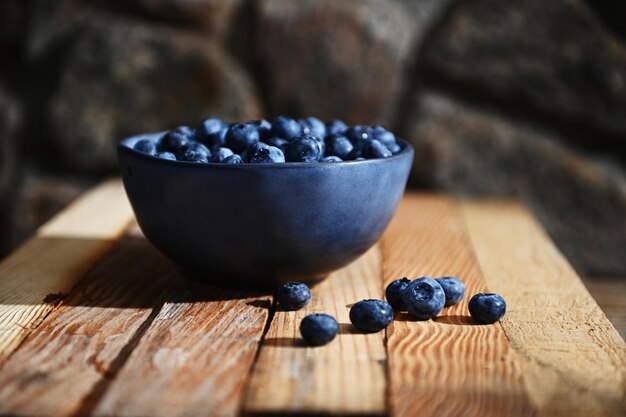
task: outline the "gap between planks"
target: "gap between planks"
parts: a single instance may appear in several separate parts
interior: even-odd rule
[[[509,302],[509,311],[501,326],[470,326],[465,306],[447,308],[440,320],[428,322],[395,322],[389,329],[389,405],[393,416],[411,415],[412,410],[439,415],[466,415],[481,409],[484,415],[500,415],[508,410],[532,412],[526,394],[543,415],[624,415],[624,344],[575,275],[532,217],[518,206],[463,202],[460,209],[445,198],[407,195],[382,242],[385,280],[407,275],[458,273],[463,278],[469,278],[467,303],[473,289],[487,288],[503,293]],[[41,414],[41,410],[57,410],[48,414],[69,415],[88,411],[101,415],[137,415],[143,412],[126,399],[126,392],[141,391],[145,383],[142,373],[153,374],[155,381],[147,390],[153,393],[166,386],[175,396],[144,396],[143,404],[155,401],[168,407],[185,395],[172,381],[179,376],[199,376],[203,371],[194,368],[185,354],[197,344],[223,355],[230,349],[220,349],[231,341],[227,337],[203,339],[191,334],[192,342],[171,337],[169,326],[186,326],[191,312],[191,328],[202,328],[201,312],[195,311],[184,291],[160,308],[170,290],[155,293],[153,276],[129,280],[120,275],[109,276],[102,270],[90,273],[49,317],[31,333],[43,317],[35,307],[19,339],[28,338],[0,373],[0,412]],[[194,406],[203,405],[203,410],[220,409],[225,416],[236,415],[248,372],[254,358],[256,347],[237,363],[224,360],[225,368],[236,367],[242,379],[217,378],[224,394],[214,403],[197,397]],[[472,357],[452,361],[437,349],[470,349],[469,355],[486,354],[486,369],[477,369]],[[293,337],[271,343],[272,320],[266,339],[270,348],[310,350],[299,346]],[[238,303],[235,316],[247,321],[251,315],[267,314],[266,308],[253,303],[248,311]],[[251,382],[243,410],[264,414],[273,408],[253,408],[249,399],[255,388]],[[368,407],[386,410],[383,361],[366,365],[383,370],[383,377],[372,384],[383,382],[382,406]],[[83,259],[75,269],[54,276],[80,278],[79,271],[90,263]],[[141,303],[119,307],[120,291]],[[101,253],[109,246],[103,245],[96,252],[78,247],[63,253]],[[470,249],[468,238],[472,242],[484,273],[484,280]],[[537,324],[537,312],[547,306],[552,310]],[[545,297],[545,286],[556,290],[557,297]],[[113,238],[103,237],[106,227],[93,233],[106,242]],[[130,353],[123,348],[136,339],[137,346]],[[547,352],[547,358],[560,360],[558,367],[544,361]],[[203,300],[219,310],[220,300]],[[142,247],[139,258],[149,256],[150,248]],[[157,348],[164,339],[168,344],[165,353]],[[119,188],[105,200],[119,199]],[[82,210],[81,219],[98,213]],[[48,234],[58,236],[60,229],[48,228]],[[129,274],[145,274],[145,265]],[[254,327],[260,341],[263,325]],[[511,342],[501,339],[503,326]],[[290,335],[297,337],[294,318]],[[113,290],[109,282],[119,282],[118,291]],[[201,368],[216,365],[205,359]],[[412,269],[393,269],[403,263]],[[257,364],[263,359],[264,347],[259,353]],[[162,265],[161,273],[167,276],[169,269]],[[433,386],[442,386],[441,391],[433,392]],[[169,323],[156,323],[159,316]],[[420,349],[425,350],[417,357],[412,356]],[[124,373],[128,379],[113,378]],[[378,405],[382,400],[366,400]],[[3,261],[0,272],[8,269]],[[59,405],[59,397],[68,400]],[[77,235],[85,237],[78,227]]]
[[[387,341],[389,372],[389,399],[391,415],[401,417],[422,416],[529,416],[536,413],[526,393],[519,359],[511,347],[504,331],[499,323],[491,325],[476,325],[469,316],[467,304],[472,294],[486,290],[486,285],[469,242],[464,222],[456,202],[446,197],[408,194],[403,200],[390,226],[383,236],[382,244],[385,285],[397,278],[406,276],[412,279],[422,276],[458,276],[466,285],[466,296],[458,305],[445,308],[435,320],[415,321],[405,313],[396,313],[396,319],[387,329]]]
[[[265,326],[271,301],[269,296],[242,294],[234,290],[213,288],[183,279],[170,262],[152,248],[144,238],[131,233],[123,238],[105,255],[37,329],[32,332],[7,362],[0,373],[0,415],[34,415],[75,416],[91,415],[118,416],[193,416],[210,409],[211,415],[234,417],[239,413],[243,390]]]
[[[460,204],[474,248],[490,290],[502,294],[508,302],[508,311],[502,322],[512,346],[524,358],[523,369],[527,389],[531,398],[543,415],[553,417],[626,416],[626,345],[587,290],[581,280],[532,215],[520,205],[506,202],[465,201]]]
[[[384,332],[365,335],[354,330],[349,320],[349,309],[352,304],[363,299],[374,298],[381,299],[383,294],[381,276],[381,256],[377,244],[355,262],[333,273],[325,280],[312,288],[312,302],[299,311],[284,311],[278,308],[266,334],[253,370],[243,408],[243,415],[386,415],[386,358]],[[330,314],[338,320],[340,328],[338,337],[327,345],[319,347],[307,347],[299,335],[299,323],[307,314],[322,313]]]
[[[124,193],[120,180],[114,179],[105,182],[84,195],[47,223],[29,240],[0,263],[0,367],[28,335],[33,329],[37,328],[59,299],[69,291],[99,256],[108,250],[133,218],[132,211]]]

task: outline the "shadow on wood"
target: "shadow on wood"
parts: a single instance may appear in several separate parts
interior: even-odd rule
[[[212,286],[188,279],[173,263],[151,246],[145,238],[126,234],[116,242],[113,247],[92,265],[69,293],[53,292],[33,297],[29,284],[12,289],[4,288],[0,296],[0,303],[6,305],[62,304],[73,306],[79,305],[84,306],[120,308],[131,308],[152,307],[143,302],[143,298],[128,298],[125,292],[132,283],[141,281],[142,285],[173,294],[167,301],[185,303],[190,302],[221,301],[248,298],[255,295],[267,294],[268,291],[252,291],[248,292],[233,288]],[[42,251],[49,251],[54,248],[59,249],[57,263],[62,264],[67,261],[62,256],[70,257],[77,249],[102,243],[96,239],[53,237],[41,237],[36,239],[38,249],[33,252],[33,256]],[[46,270],[56,265],[43,265],[37,262],[28,263],[28,259],[24,259],[18,273],[22,276],[21,280],[27,280],[38,274],[44,274]],[[265,303],[260,308],[269,308],[272,306]],[[11,274],[11,270],[4,273]]]

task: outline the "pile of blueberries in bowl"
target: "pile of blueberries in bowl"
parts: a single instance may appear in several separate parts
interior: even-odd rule
[[[360,256],[378,240],[389,223],[402,197],[413,161],[413,147],[382,126],[348,126],[337,119],[326,123],[312,117],[298,120],[280,116],[273,121],[259,120],[242,123],[227,123],[215,118],[204,119],[195,129],[183,126],[164,132],[141,134],[122,140],[118,147],[118,157],[125,189],[141,230],[149,241],[193,278],[216,284],[240,285],[265,287],[288,281],[317,281]]]
[[[163,159],[195,163],[223,163],[230,164],[253,163],[320,162],[336,162],[389,157],[401,151],[402,146],[393,133],[382,126],[348,126],[340,120],[333,120],[327,124],[313,117],[297,120],[279,115],[272,124],[266,120],[255,120],[244,123],[228,123],[216,118],[205,119],[195,130],[184,125],[165,133],[156,140],[152,137],[141,138],[133,144],[133,149],[148,155]]]

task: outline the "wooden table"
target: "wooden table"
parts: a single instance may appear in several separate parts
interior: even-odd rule
[[[444,196],[407,194],[382,240],[364,256],[313,288],[313,302],[300,312],[277,311],[272,296],[205,287],[183,280],[170,262],[152,248],[138,230],[119,180],[111,180],[91,191],[39,230],[35,236],[0,264],[0,414],[23,416],[187,416],[296,415],[486,416],[626,416],[626,346],[570,266],[526,209],[510,202],[456,201]],[[504,295],[509,309],[501,324],[475,325],[467,314],[467,298],[459,305],[445,309],[435,321],[415,321],[400,313],[386,331],[373,334],[355,333],[348,320],[349,305],[364,298],[382,298],[385,283],[398,277],[456,275],[465,281],[468,295],[487,289]],[[303,315],[320,311],[334,315],[340,323],[340,336],[327,346],[312,349],[303,345],[296,330]]]

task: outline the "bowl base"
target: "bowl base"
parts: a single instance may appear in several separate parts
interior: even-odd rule
[[[247,291],[257,291],[268,290],[272,292],[281,284],[292,281],[297,282],[303,282],[310,286],[317,284],[328,277],[329,273],[314,275],[284,275],[272,277],[262,276],[246,276],[212,272],[201,271],[187,268],[181,268],[184,277],[192,281],[209,285]]]

